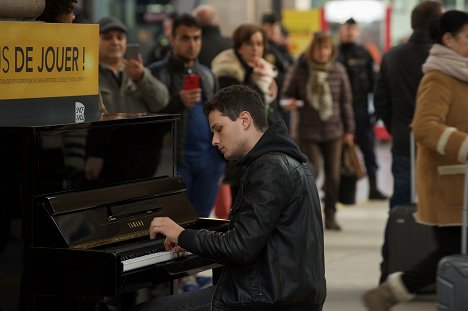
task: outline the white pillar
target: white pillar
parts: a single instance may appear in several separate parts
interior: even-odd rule
[[[45,0],[0,0],[0,20],[33,20],[37,17],[40,16],[44,9],[45,5]]]

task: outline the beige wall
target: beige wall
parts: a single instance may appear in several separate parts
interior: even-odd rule
[[[259,22],[263,13],[271,10],[271,0],[234,0],[236,1],[228,0],[207,0],[203,3],[211,5],[218,10],[220,21],[220,27],[223,34],[230,37],[235,28],[242,23],[249,22]]]

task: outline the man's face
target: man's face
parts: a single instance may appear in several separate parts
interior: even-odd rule
[[[180,25],[177,29],[174,37],[172,41],[174,55],[181,59],[185,61],[193,61],[197,59],[200,52],[201,46],[201,30],[194,27],[188,27],[184,25]]]
[[[274,42],[278,42],[280,39],[281,35],[281,31],[280,24],[278,23],[266,23],[262,25],[262,26],[266,33],[268,40],[270,40]]]
[[[340,27],[340,33],[339,31],[340,39],[341,43],[356,43],[359,35],[359,30],[357,25],[355,24],[345,24]]]
[[[119,30],[110,30],[100,34],[100,40],[99,55],[100,61],[103,61],[105,63],[109,63],[116,62],[122,60],[125,54],[127,43],[126,34]]]
[[[229,117],[225,116],[217,110],[211,111],[208,118],[211,130],[213,134],[212,145],[218,148],[219,150],[227,160],[237,160],[243,157],[246,153],[243,147],[244,143],[245,133],[243,129],[241,117],[233,121]]]

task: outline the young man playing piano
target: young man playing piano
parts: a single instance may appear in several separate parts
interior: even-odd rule
[[[326,294],[324,269],[323,232],[319,198],[314,180],[307,164],[307,159],[289,137],[284,121],[279,121],[268,128],[266,110],[259,96],[246,86],[238,85],[223,89],[203,107],[213,134],[212,142],[228,160],[235,160],[246,168],[239,193],[231,211],[229,229],[225,232],[185,229],[166,217],[154,218],[150,226],[150,236],[153,240],[159,232],[166,236],[165,247],[175,252],[186,250],[199,255],[212,258],[224,263],[224,270],[217,285],[199,291],[155,299],[138,306],[137,310],[301,310],[321,310]]]

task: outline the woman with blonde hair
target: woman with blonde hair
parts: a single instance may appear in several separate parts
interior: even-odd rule
[[[335,61],[336,49],[332,36],[327,32],[318,32],[313,35],[312,41],[306,51],[299,58],[288,71],[282,92],[282,98],[289,99],[285,107],[292,111],[291,120],[291,136],[298,141],[301,149],[309,158],[312,164],[315,177],[319,175],[320,157],[323,161],[324,171],[324,202],[325,228],[331,230],[341,230],[341,226],[337,222],[335,217],[336,211],[336,205],[340,179],[341,155],[343,141],[349,144],[353,143],[355,125],[352,107],[352,96],[349,81],[344,67]],[[299,107],[298,100],[302,101],[303,105]]]

